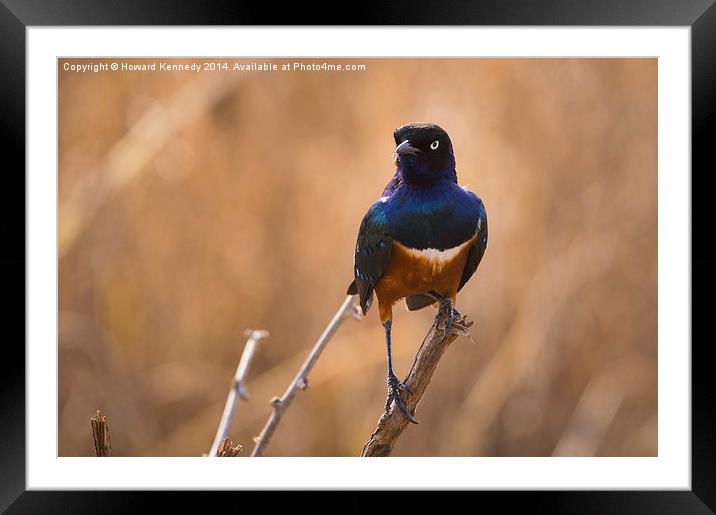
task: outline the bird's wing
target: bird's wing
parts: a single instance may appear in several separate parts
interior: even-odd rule
[[[476,237],[474,242],[470,249],[463,272],[458,289],[459,292],[475,272],[483,257],[487,246],[488,235],[487,214],[481,200],[477,198],[479,205],[479,212],[476,229]]]
[[[360,304],[364,315],[371,306],[373,295],[373,289],[387,268],[392,251],[393,239],[389,232],[387,222],[384,211],[385,207],[383,202],[379,201],[370,208],[363,219],[359,230],[354,257],[354,280],[348,288],[348,294],[358,294],[360,298]]]

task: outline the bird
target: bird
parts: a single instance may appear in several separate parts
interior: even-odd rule
[[[368,209],[359,227],[353,262],[354,281],[348,286],[347,295],[359,295],[360,308],[365,316],[372,304],[374,292],[378,300],[379,317],[384,329],[388,363],[387,378],[388,395],[385,406],[386,412],[392,413],[393,400],[406,421],[417,424],[401,397],[400,392],[412,395],[410,389],[398,379],[394,371],[391,351],[392,307],[397,302],[404,298],[410,312],[432,305],[438,305],[437,321],[441,316],[445,321],[443,341],[455,330],[454,321],[462,318],[454,306],[456,296],[476,271],[487,248],[488,232],[486,208],[479,196],[458,184],[453,145],[446,131],[434,123],[419,122],[403,125],[394,131],[395,148],[394,155],[395,172],[379,199]]]

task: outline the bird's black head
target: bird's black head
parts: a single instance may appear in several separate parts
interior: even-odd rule
[[[446,131],[433,123],[411,123],[398,128],[393,132],[396,145],[395,155],[396,164],[401,172],[405,179],[426,180],[445,178],[456,180],[454,155],[451,141]]]

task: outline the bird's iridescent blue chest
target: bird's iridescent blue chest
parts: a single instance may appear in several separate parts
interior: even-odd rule
[[[402,183],[387,200],[385,213],[390,232],[395,239],[406,247],[417,249],[432,249],[443,250],[455,248],[474,236],[479,215],[479,199],[454,183],[446,181],[427,186],[416,187]]]

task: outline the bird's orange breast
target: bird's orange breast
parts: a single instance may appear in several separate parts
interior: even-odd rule
[[[462,276],[469,251],[475,239],[473,238],[459,246],[445,251],[438,251],[434,249],[420,250],[413,250],[394,241],[391,257],[386,270],[376,286],[375,290],[379,303],[381,319],[390,318],[390,308],[397,301],[407,296],[434,291],[442,295],[447,295],[454,299]]]

